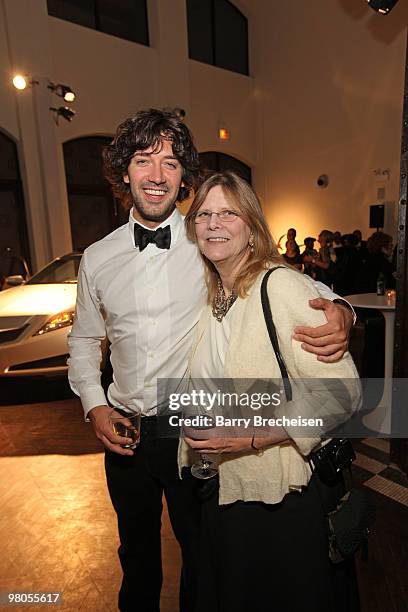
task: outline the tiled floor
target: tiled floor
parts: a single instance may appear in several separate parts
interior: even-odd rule
[[[389,454],[389,441],[384,439],[369,438],[358,442],[354,441],[354,447],[356,451],[356,460],[353,465],[354,468],[359,468],[361,473],[366,472],[366,478],[363,479],[364,486],[384,495],[393,500],[408,507],[408,479],[404,473],[395,465],[390,463]]]
[[[60,402],[0,407],[0,591],[63,591],[63,605],[57,608],[53,606],[20,607],[11,609],[46,611],[53,609],[71,611],[107,612],[116,610],[116,597],[121,575],[116,552],[118,544],[115,516],[106,491],[102,454],[89,424],[84,424],[78,400],[66,400]],[[407,587],[404,571],[407,566],[406,539],[407,535],[406,478],[387,459],[387,442],[382,440],[365,440],[355,444],[358,456],[354,470],[356,482],[368,486],[377,503],[377,522],[370,544],[369,564],[358,562],[363,612],[400,612],[408,608]],[[178,577],[180,562],[178,549],[165,511],[163,521],[164,581],[161,612],[177,612]]]
[[[0,572],[0,592],[16,591],[20,592],[63,591],[63,604],[57,608],[53,606],[26,606],[23,610],[49,611],[53,609],[71,611],[105,612],[117,610],[116,599],[121,577],[121,573],[116,551],[118,544],[116,529],[116,518],[107,493],[103,464],[103,452],[79,455],[54,454],[15,456],[1,456],[0,461],[0,533],[1,549]],[[178,549],[165,511],[163,519],[163,552],[165,575],[161,609],[165,612],[177,612],[178,573],[180,564]],[[76,399],[57,408],[78,411]],[[35,405],[30,405],[31,414],[35,415]],[[39,412],[44,409],[38,405]],[[89,425],[82,425],[89,430]]]

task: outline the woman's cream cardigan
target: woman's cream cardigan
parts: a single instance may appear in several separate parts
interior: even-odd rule
[[[344,412],[354,412],[360,401],[358,375],[351,357],[347,352],[339,362],[328,364],[318,361],[316,355],[303,351],[300,342],[291,339],[295,325],[319,326],[327,322],[324,313],[309,306],[308,301],[319,296],[309,277],[288,268],[282,268],[273,272],[268,282],[268,294],[280,348],[294,389],[294,402],[289,403],[285,408],[287,416],[311,416],[312,404],[321,406],[320,398],[308,397],[302,381],[298,392],[296,379],[343,379],[349,400],[347,410],[334,399],[330,404],[331,410],[339,415],[338,423],[345,419]],[[308,483],[311,473],[306,456],[320,441],[320,437],[299,437],[299,432],[286,428],[291,438],[290,442],[266,448],[261,454],[254,451],[229,455],[224,453],[219,468],[220,481],[219,504],[229,504],[238,500],[277,503],[290,491],[299,490]],[[280,379],[281,375],[265,324],[260,297],[260,287],[264,274],[260,274],[246,299],[238,298],[232,308],[230,322],[231,330],[230,341],[224,365],[224,377],[235,379]],[[208,306],[204,311],[198,324],[196,340],[192,353],[192,358],[212,311]],[[180,468],[191,463],[191,454],[186,444],[182,439],[179,449],[179,462]]]

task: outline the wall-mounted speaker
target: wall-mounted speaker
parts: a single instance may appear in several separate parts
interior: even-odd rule
[[[369,227],[378,229],[380,228],[384,228],[384,205],[370,205]]]

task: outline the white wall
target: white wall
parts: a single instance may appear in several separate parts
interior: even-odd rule
[[[234,155],[252,165],[256,155],[256,145],[251,136],[254,110],[252,95],[254,84],[252,79],[190,61],[188,55],[185,0],[148,0],[151,47],[147,47],[98,32],[47,15],[46,0],[1,0],[4,9],[0,16],[0,28],[6,25],[10,32],[9,54],[6,47],[0,59],[3,78],[1,85],[0,128],[13,135],[22,144],[21,159],[29,219],[31,243],[35,267],[43,265],[49,258],[71,250],[71,242],[62,150],[62,142],[86,135],[112,135],[119,122],[141,108],[180,106],[187,111],[188,122],[195,133],[197,145],[202,150],[221,150]],[[46,78],[71,85],[78,95],[73,107],[77,113],[71,124],[61,121],[57,128],[47,107],[62,103],[45,88]],[[18,71],[33,75],[42,82],[33,90],[17,92],[10,86],[10,77]],[[231,140],[221,149],[218,139],[218,122],[225,118],[232,135]],[[35,112],[33,98],[39,98],[36,104],[47,112]],[[40,142],[36,136],[36,121],[40,122]],[[41,158],[38,149],[48,149]]]
[[[45,0],[0,0],[0,128],[13,136],[18,143],[29,221],[29,233],[35,268],[72,247],[61,143],[80,136],[112,134],[120,121],[142,107],[184,107],[200,151],[217,150],[234,156],[252,167],[255,186],[263,200],[272,231],[278,238],[290,225],[298,228],[300,240],[325,228],[350,231],[357,227],[368,233],[368,206],[377,200],[377,187],[386,186],[386,202],[398,200],[399,155],[405,44],[405,26],[408,20],[408,4],[401,1],[385,19],[374,14],[363,0],[331,0],[271,2],[267,0],[237,0],[236,5],[248,16],[250,32],[250,78],[188,59],[185,0],[148,0],[151,47],[146,47],[48,16]],[[46,78],[71,85],[77,93],[75,120],[55,126],[47,107],[62,102],[45,88]],[[17,70],[40,77],[43,85],[18,93],[10,86],[10,77]],[[329,175],[331,185],[323,191],[316,187],[316,179],[322,172]],[[220,143],[217,130],[222,122],[230,129],[230,140]],[[390,179],[380,184],[372,172],[390,168]],[[392,230],[395,222],[390,204],[387,229]]]
[[[290,226],[298,227],[300,236],[315,235],[323,228],[348,232],[359,226],[365,235],[373,230],[368,229],[368,207],[377,201],[377,183],[373,173],[375,169],[391,168],[391,178],[386,183],[386,200],[397,200],[399,188],[399,165],[406,31],[408,20],[408,4],[401,1],[388,16],[382,17],[374,13],[365,2],[358,3],[353,0],[331,0],[271,2],[260,0],[255,3],[258,8],[256,38],[259,42],[255,75],[261,95],[263,130],[262,188],[271,228],[278,237]],[[330,182],[328,189],[318,189],[315,181],[320,174],[329,174]],[[396,221],[385,228],[394,233]]]
[[[211,151],[216,150],[238,158],[245,163],[251,166],[255,165],[257,154],[257,139],[254,133],[257,104],[255,97],[255,82],[252,78],[190,60],[189,72],[191,103],[189,118],[200,151]],[[230,135],[229,140],[223,141],[218,140],[218,127],[227,127]]]

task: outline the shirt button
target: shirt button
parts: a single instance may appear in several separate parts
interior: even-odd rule
[[[151,352],[149,352],[148,355],[149,358],[153,358],[154,354]]]

